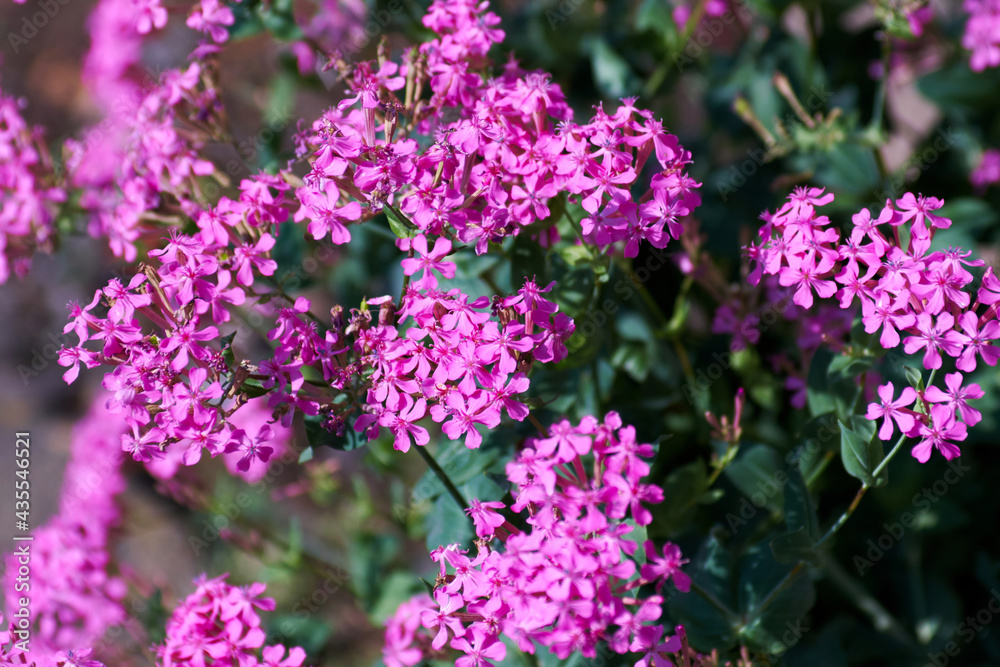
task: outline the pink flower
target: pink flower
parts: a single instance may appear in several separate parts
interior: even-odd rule
[[[993,267],[988,267],[983,277],[981,286],[978,293],[978,299],[982,304],[991,305],[995,304],[1000,301],[1000,280],[995,276]]]
[[[935,369],[940,368],[942,363],[940,351],[944,351],[948,356],[956,357],[960,354],[962,339],[958,333],[953,329],[955,322],[954,317],[946,312],[939,314],[935,321],[930,313],[922,312],[917,317],[916,327],[918,334],[907,338],[904,342],[904,351],[908,354],[913,354],[922,349],[925,351],[923,362],[926,369]]]
[[[137,32],[141,34],[146,34],[150,32],[154,29],[160,29],[165,26],[168,18],[167,11],[160,4],[159,0],[133,0],[133,6],[135,26]]]
[[[309,219],[308,231],[316,240],[329,236],[334,244],[342,245],[348,243],[352,237],[343,223],[358,220],[362,214],[360,202],[352,201],[342,206],[337,205],[341,195],[333,180],[328,180],[320,191],[308,187],[298,190],[297,195],[303,203],[293,218],[297,222]]]
[[[949,391],[945,392],[936,386],[930,386],[925,390],[924,395],[927,400],[934,403],[944,403],[952,410],[958,412],[967,426],[973,426],[981,420],[981,413],[967,405],[967,401],[982,398],[985,394],[980,385],[973,383],[963,387],[963,377],[960,372],[945,375],[945,383]]]
[[[911,231],[915,237],[925,237],[930,235],[930,229],[927,228],[926,223],[930,223],[932,228],[949,228],[952,221],[932,213],[943,205],[943,201],[933,197],[915,196],[911,193],[906,193],[902,198],[896,201],[896,205],[900,212],[901,221],[913,220]]]
[[[235,20],[232,10],[226,6],[220,5],[218,0],[201,0],[200,4],[196,5],[189,16],[186,23],[188,27],[209,34],[215,42],[220,43],[225,42],[228,38],[228,31],[226,27],[234,24]]]
[[[281,643],[273,646],[267,646],[262,649],[262,656],[261,667],[301,667],[306,657],[306,651],[300,647],[293,647],[288,650],[288,656],[284,658],[286,649]]]
[[[228,453],[242,451],[243,455],[237,464],[237,470],[244,472],[249,470],[252,462],[256,460],[266,463],[270,458],[273,452],[273,447],[263,444],[272,441],[272,433],[269,425],[265,424],[261,427],[256,436],[252,439],[241,429],[234,430],[231,440],[224,450]]]
[[[643,545],[648,561],[640,567],[640,573],[643,579],[650,582],[657,581],[656,588],[658,593],[668,579],[672,579],[678,590],[682,592],[689,592],[691,584],[690,576],[681,571],[680,567],[689,561],[682,558],[680,549],[668,541],[663,547],[663,556],[658,555],[655,546],[651,541],[647,540]]]
[[[433,249],[428,251],[426,235],[420,234],[412,239],[412,249],[418,253],[420,257],[403,259],[401,263],[405,275],[411,276],[423,269],[423,274],[419,280],[414,283],[416,287],[423,289],[432,289],[437,287],[437,281],[431,273],[432,269],[439,272],[444,278],[451,279],[455,277],[456,265],[451,262],[441,261],[451,252],[452,244],[447,238],[439,237],[435,240]]]
[[[996,183],[1000,183],[1000,150],[994,149],[989,149],[983,152],[979,165],[973,171],[970,176],[970,180],[980,194],[984,192],[988,186]]]
[[[900,339],[897,329],[906,329],[914,325],[916,317],[905,308],[905,304],[900,304],[901,299],[893,300],[889,294],[883,293],[870,300],[862,301],[863,321],[866,333],[873,333],[882,327],[882,333],[880,337],[880,344],[888,350],[899,345]]]
[[[956,368],[966,372],[972,372],[977,368],[976,355],[981,356],[988,366],[995,366],[1000,358],[1000,349],[989,342],[1000,338],[1000,322],[994,319],[987,321],[980,328],[979,319],[974,311],[965,311],[959,318],[959,323],[964,334],[958,334],[958,338],[964,349],[956,362]]]
[[[54,659],[57,667],[105,667],[102,663],[96,660],[87,660],[86,658],[92,653],[92,649],[88,649],[64,651],[57,653]]]
[[[982,71],[986,68],[1000,66],[1000,35],[998,35],[1000,20],[997,15],[995,3],[990,0],[968,0],[964,3],[966,9],[969,13],[969,17],[962,40],[962,45],[967,49],[971,50],[970,67],[975,71]]]
[[[427,609],[421,612],[420,617],[422,626],[431,630],[438,628],[431,645],[434,650],[441,650],[448,641],[450,631],[456,638],[465,635],[465,627],[459,619],[452,614],[461,610],[465,605],[464,599],[459,595],[450,595],[438,589],[435,593],[435,599],[438,604],[438,609]]]
[[[442,425],[442,430],[450,439],[455,440],[465,435],[465,446],[471,449],[477,449],[482,442],[482,437],[475,425],[481,424],[494,429],[500,422],[499,412],[495,409],[488,406],[488,399],[481,391],[477,395],[469,397],[468,401],[458,393],[453,391],[448,394],[445,407],[439,404],[434,406],[430,412],[436,421],[443,421],[448,415],[452,418]]]
[[[493,663],[487,661],[490,660],[500,661],[506,657],[506,646],[494,636],[490,636],[475,627],[472,632],[473,643],[464,638],[456,638],[451,641],[450,646],[457,650],[461,651],[466,654],[455,661],[456,667],[493,667]]]
[[[254,281],[253,272],[255,268],[263,276],[272,276],[277,268],[277,262],[265,256],[273,248],[276,242],[273,236],[264,232],[253,246],[244,243],[237,246],[233,252],[233,263],[237,273],[237,281],[244,286],[251,286]]]
[[[803,258],[793,257],[789,260],[791,264],[779,271],[779,281],[782,286],[797,286],[796,292],[793,300],[795,304],[807,309],[813,306],[813,290],[822,298],[830,298],[837,292],[836,282],[819,278],[833,269],[833,263],[822,259],[819,264],[815,264],[813,252],[809,251]]]
[[[964,441],[967,436],[967,429],[966,424],[956,420],[955,413],[951,407],[940,404],[935,404],[930,408],[929,423],[919,422],[918,435],[924,439],[912,448],[912,454],[920,463],[925,463],[929,460],[932,450],[936,448],[947,460],[952,460],[961,454],[960,449],[949,440]]]
[[[682,640],[676,635],[663,642],[662,640],[664,629],[662,625],[651,626],[647,625],[639,628],[629,648],[630,652],[643,653],[641,658],[634,667],[673,667],[676,663],[664,654],[679,652],[682,648]]]
[[[472,499],[470,508],[466,509],[466,513],[471,517],[475,525],[477,535],[482,538],[491,537],[494,535],[496,529],[502,525],[505,521],[504,517],[496,510],[504,509],[505,505],[501,502],[482,502],[477,499]]]
[[[884,418],[879,434],[880,439],[887,440],[893,436],[893,419],[904,434],[911,432],[914,427],[914,415],[908,408],[913,405],[917,398],[917,392],[911,387],[905,387],[898,398],[893,401],[894,387],[891,381],[877,388],[881,403],[869,403],[866,418],[872,420]]]
[[[378,420],[380,425],[389,428],[395,436],[394,443],[394,449],[404,452],[408,452],[412,438],[418,446],[426,446],[429,441],[429,435],[426,429],[414,423],[426,415],[426,400],[422,397],[415,401],[408,395],[403,395],[402,400],[402,405],[394,411],[388,410],[382,413]]]

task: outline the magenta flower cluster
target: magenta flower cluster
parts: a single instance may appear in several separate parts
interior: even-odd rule
[[[103,409],[102,401],[97,401],[87,415],[76,424],[70,444],[70,457],[60,493],[58,513],[43,525],[32,531],[30,546],[30,577],[19,576],[19,557],[16,551],[7,556],[2,586],[9,617],[16,602],[22,598],[29,599],[31,632],[27,659],[41,667],[79,661],[108,628],[123,621],[126,614],[121,602],[126,595],[126,585],[122,579],[110,573],[109,541],[121,515],[114,498],[125,489],[125,480],[120,470],[123,459],[119,440],[125,422]],[[0,665],[17,664],[15,652],[3,655],[7,642],[0,632]],[[59,656],[66,649],[74,652]]]
[[[604,247],[622,243],[626,256],[635,256],[643,239],[660,248],[683,231],[679,220],[700,203],[696,183],[683,171],[691,157],[659,123],[628,100],[611,116],[601,109],[587,126],[574,125],[561,92],[541,73],[524,73],[512,64],[495,80],[469,71],[503,35],[485,4],[437,3],[424,19],[439,37],[405,54],[402,66],[387,59],[352,66],[353,95],[298,137],[301,153],[312,161],[305,182],[288,171],[242,179],[237,199],[207,200],[198,177],[223,178],[198,153],[221,130],[223,114],[207,67],[194,63],[184,70],[172,70],[143,95],[135,118],[113,142],[85,141],[68,144],[69,182],[83,191],[78,204],[91,215],[91,233],[108,237],[113,251],[131,262],[140,239],[155,246],[139,273],[126,280],[111,280],[86,306],[73,305],[66,331],[77,333],[79,343],[59,353],[68,383],[85,367],[111,365],[103,384],[113,395],[109,408],[124,413],[130,427],[122,445],[139,461],[162,459],[166,448],[183,451],[181,463],[193,465],[206,449],[211,455],[240,453],[239,472],[269,459],[274,449],[268,424],[248,433],[229,422],[251,394],[267,394],[267,405],[287,428],[296,410],[317,418],[328,431],[391,429],[398,449],[427,442],[429,434],[418,422],[428,414],[450,438],[479,446],[478,426],[496,427],[503,411],[517,421],[525,418],[528,408],[514,397],[527,390],[530,365],[562,360],[574,323],[542,294],[551,289],[527,280],[514,296],[472,299],[459,291],[439,288],[438,277],[454,278],[455,266],[446,259],[457,243],[475,243],[477,251],[550,217],[549,201],[562,191],[576,198],[588,216],[582,220],[583,240]],[[350,240],[349,225],[386,210],[408,230],[399,240],[408,285],[398,304],[380,296],[347,315],[336,307],[327,319],[313,315],[307,298],[288,297],[274,288],[276,227],[289,219],[306,224],[309,235],[342,244]],[[276,319],[269,336],[276,353],[257,364],[236,361],[232,345],[221,340],[243,308],[255,308]],[[630,190],[652,155],[658,162],[644,195],[635,202]],[[555,240],[555,227],[539,230],[543,243]],[[194,220],[197,233],[178,231],[184,220]],[[410,135],[435,138],[424,148]],[[148,7],[155,28],[156,2]],[[368,306],[379,307],[377,323]],[[305,380],[322,377],[322,387]],[[406,89],[403,102],[393,93]]]
[[[996,0],[964,0],[963,7],[969,16],[962,39],[962,46],[971,51],[970,66],[975,71],[980,71],[1000,65],[1000,3]]]
[[[648,525],[653,517],[644,504],[663,502],[662,488],[644,481],[651,468],[643,459],[653,456],[653,446],[637,442],[634,427],[623,425],[618,413],[610,412],[601,423],[591,416],[574,425],[565,420],[553,425],[544,437],[529,438],[517,459],[507,464],[507,477],[515,486],[510,510],[502,503],[473,500],[468,512],[476,526],[478,554],[471,556],[457,544],[437,548],[430,556],[440,565],[432,599],[421,595],[400,608],[387,629],[384,657],[388,667],[412,666],[425,658],[445,658],[449,648],[459,652],[455,664],[464,667],[490,665],[506,656],[502,635],[527,654],[544,645],[562,660],[577,651],[586,658],[594,658],[600,641],[619,654],[635,652],[645,655],[643,664],[662,664],[655,656],[680,650],[679,638],[664,638],[664,628],[654,623],[662,614],[663,588],[669,579],[682,592],[690,589],[690,579],[679,568],[686,562],[675,545],[668,543],[659,551],[649,539],[640,544],[632,534],[638,526]],[[655,594],[640,595],[640,586],[654,584]],[[640,545],[646,558],[636,556]]]
[[[553,285],[542,288],[529,279],[515,295],[490,301],[484,297],[471,302],[460,290],[438,291],[433,274],[429,273],[409,286],[398,316],[413,320],[413,325],[404,331],[384,324],[366,329],[355,345],[365,367],[373,368],[367,393],[367,413],[356,419],[355,430],[368,428],[370,437],[377,436],[380,426],[392,430],[396,450],[408,451],[412,438],[421,447],[429,441],[428,431],[415,423],[426,415],[442,425],[442,432],[452,440],[463,438],[467,448],[478,448],[482,439],[476,425],[494,428],[501,423],[501,409],[514,420],[521,421],[529,415],[527,406],[515,398],[529,388],[528,372],[533,362],[559,362],[567,356],[565,342],[575,330],[571,319],[558,311],[558,306],[543,296]],[[413,245],[427,249],[419,235]]]
[[[194,581],[196,590],[177,605],[166,625],[166,636],[163,643],[154,648],[161,667],[209,667],[213,665],[239,665],[243,667],[301,667],[306,657],[305,651],[300,647],[287,648],[281,644],[266,645],[267,638],[258,610],[274,610],[274,599],[261,597],[267,586],[259,582],[241,587],[228,584],[225,575],[210,579],[203,575]]]
[[[215,173],[214,164],[198,155],[212,137],[214,125],[218,124],[221,107],[207,71],[197,62],[184,69],[169,70],[152,86],[143,91],[136,102],[116,111],[122,118],[106,128],[100,126],[85,132],[79,140],[67,140],[64,149],[68,185],[79,192],[79,206],[88,217],[88,232],[96,238],[106,238],[114,254],[130,262],[137,258],[136,242],[146,234],[156,241],[163,233],[163,224],[178,223],[183,215],[197,215],[197,200],[204,201],[198,178]]]
[[[487,79],[481,75],[489,48],[504,38],[497,16],[486,10],[487,4],[463,0],[459,2],[434,2],[423,21],[438,37],[405,52],[401,65],[387,59],[354,65],[350,79],[355,94],[324,115],[301,138],[301,154],[310,156],[311,170],[297,194],[303,205],[295,219],[309,222],[309,233],[342,245],[350,240],[348,225],[393,205],[423,232],[437,236],[451,234],[484,254],[490,242],[497,242],[553,215],[552,200],[564,192],[583,205],[582,235],[586,242],[603,247],[622,242],[627,257],[635,257],[642,239],[660,248],[681,233],[680,219],[700,204],[696,184],[684,170],[691,157],[649,112],[637,109],[630,98],[611,116],[600,107],[587,125],[575,124],[561,89],[543,72],[524,72],[511,60],[500,76]],[[658,162],[640,200],[636,202],[631,191],[651,156]],[[559,240],[555,226],[542,231],[544,244]],[[420,98],[425,86],[429,88],[430,100]],[[403,123],[402,112],[410,113],[411,123]],[[366,201],[365,211],[350,196]],[[434,137],[422,147],[418,137]]]
[[[854,215],[849,237],[844,238],[817,209],[833,201],[834,196],[819,189],[800,188],[773,214],[765,214],[758,242],[745,250],[757,266],[749,278],[755,285],[763,275],[777,275],[781,285],[794,290],[793,303],[810,309],[816,296],[825,299],[838,298],[840,307],[847,310],[859,302],[866,333],[880,333],[879,344],[887,350],[901,345],[906,354],[921,354],[925,369],[941,369],[943,355],[953,358],[959,371],[974,372],[980,359],[992,367],[1000,357],[1000,351],[991,344],[1000,334],[996,303],[1000,301],[1000,283],[989,267],[977,291],[968,290],[975,278],[966,266],[983,266],[983,261],[967,259],[972,252],[954,248],[930,252],[934,231],[950,227],[951,221],[935,213],[944,203],[936,198],[910,194],[885,205],[875,218],[866,208]],[[965,400],[982,397],[982,389],[975,383],[964,384],[962,372],[946,376],[948,393],[931,386],[920,396],[909,388],[894,400],[892,383],[879,388],[880,403],[869,406],[868,418],[892,417],[905,435],[921,438],[912,454],[925,463],[934,447],[950,460],[960,454],[953,442],[966,439],[966,427],[977,423],[980,414],[965,405]],[[887,418],[879,434],[883,440],[892,437],[893,426]],[[919,397],[923,410],[909,409]]]
[[[987,149],[984,152],[977,166],[970,175],[970,181],[979,193],[983,193],[989,186],[1000,182],[1000,150],[994,149]]]
[[[566,356],[565,340],[573,333],[573,322],[541,295],[548,290],[528,280],[515,295],[497,300],[494,309],[485,297],[471,302],[460,290],[438,291],[434,270],[454,275],[452,265],[439,259],[451,243],[441,238],[431,251],[421,235],[411,242],[421,257],[402,260],[405,273],[423,272],[406,290],[398,314],[406,325],[395,326],[396,308],[390,297],[375,298],[344,321],[342,309],[335,309],[323,330],[304,296],[276,310],[274,327],[268,334],[276,349],[273,357],[253,366],[226,356],[219,329],[231,321],[234,308],[250,300],[277,297],[254,292],[255,280],[273,274],[277,264],[266,255],[276,242],[268,230],[286,217],[283,181],[263,175],[243,182],[244,196],[237,202],[225,198],[212,210],[198,215],[199,233],[190,236],[174,232],[164,248],[150,252],[161,264],[131,278],[127,285],[114,278],[85,306],[71,305],[71,320],[63,331],[76,333],[79,343],[60,351],[59,363],[68,368],[64,378],[72,383],[82,366],[112,365],[103,382],[112,395],[108,408],[124,414],[131,431],[123,436],[123,448],[141,462],[163,457],[167,445],[182,450],[181,463],[193,466],[206,448],[211,455],[242,453],[237,469],[245,471],[256,461],[267,462],[273,451],[271,426],[263,423],[253,434],[233,425],[229,418],[247,402],[247,381],[268,395],[268,406],[287,428],[295,409],[319,417],[327,430],[342,433],[353,413],[355,429],[377,436],[379,424],[393,430],[397,448],[407,450],[412,435],[421,446],[429,440],[425,429],[415,424],[428,413],[453,440],[464,436],[468,447],[479,446],[478,423],[492,428],[499,423],[501,408],[518,421],[526,417],[526,406],[513,398],[528,388],[526,372],[534,361],[555,363]],[[309,367],[329,385],[326,391],[304,381]],[[368,305],[380,307],[375,322]],[[144,331],[139,314],[153,325]],[[354,400],[334,402],[338,393]]]
[[[22,101],[0,94],[0,284],[6,283],[12,273],[22,278],[30,270],[32,256],[39,249],[50,251],[55,233],[55,221],[60,205],[66,198],[65,190],[55,185],[51,160],[40,128],[28,124],[21,115]]]

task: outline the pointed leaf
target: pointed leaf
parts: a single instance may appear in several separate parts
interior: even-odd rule
[[[870,486],[879,486],[887,483],[887,471],[883,469],[877,481],[873,476],[873,472],[883,458],[883,453],[881,441],[875,438],[875,423],[859,415],[852,415],[848,424],[842,424],[841,437],[841,454],[844,467],[849,474]]]

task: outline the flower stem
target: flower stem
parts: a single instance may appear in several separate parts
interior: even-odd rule
[[[815,547],[819,548],[841,528],[855,511],[864,495],[870,487],[866,484],[863,484],[849,506],[839,518],[817,542]]]
[[[906,433],[902,434],[888,454],[878,465],[873,472],[873,477],[877,477],[897,453],[907,438]]]
[[[902,624],[871,595],[863,588],[861,584],[847,573],[838,562],[827,554],[820,554],[821,564],[834,583],[836,588],[840,590],[854,602],[860,610],[870,617],[875,628],[881,632],[885,632],[902,643],[912,648],[917,648],[917,644]]]
[[[792,580],[803,568],[803,562],[800,561],[782,578],[761,602],[759,606],[752,612],[743,624],[743,627],[751,627],[757,620],[763,612],[775,598]]]
[[[700,595],[711,604],[721,611],[728,618],[726,619],[734,620],[738,618],[738,616],[713,594],[701,586],[696,582],[692,580],[691,585],[691,589]]]
[[[414,447],[430,468],[435,474],[445,487],[448,492],[459,506],[463,513],[469,506],[461,493],[449,477],[426,448],[421,446]],[[469,517],[470,522],[473,520]]]

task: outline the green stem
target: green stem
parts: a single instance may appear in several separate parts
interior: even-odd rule
[[[743,627],[751,627],[774,599],[791,581],[803,568],[803,563],[799,562],[782,578],[761,602],[759,606],[752,612],[743,624]]]
[[[727,443],[726,453],[720,461],[717,467],[712,471],[707,480],[706,488],[710,488],[715,482],[724,470],[734,459],[740,445],[740,441]],[[691,500],[692,504],[697,501]]]
[[[666,329],[669,321],[663,313],[642,281],[639,281],[633,270],[629,261],[622,257],[615,257],[615,262],[623,272],[625,272],[640,295],[643,302],[651,314],[658,321],[658,326],[657,337],[660,337]]]
[[[862,498],[870,487],[866,484],[862,484],[854,499],[845,511],[820,539],[816,544],[817,549],[820,547],[838,531],[846,522],[857,508]]]
[[[466,501],[459,490],[425,447],[419,446],[414,447],[430,468],[442,483],[451,496],[459,506],[463,513],[470,506]],[[472,521],[471,516],[468,520]]]
[[[901,435],[887,456],[878,465],[873,472],[873,477],[877,477],[897,453],[907,438],[906,434],[901,434]]]
[[[825,572],[831,577],[836,588],[842,591],[863,612],[870,617],[875,628],[881,632],[886,632],[895,639],[913,649],[917,649],[917,643],[909,634],[903,625],[871,595],[864,589],[862,585],[848,574],[835,559],[824,553],[820,553],[819,557]]]
[[[873,598],[869,595],[841,569],[839,565],[820,549],[846,522],[857,508],[869,488],[868,484],[864,482],[849,506],[838,519],[816,543],[816,553],[841,588],[856,600],[860,608],[871,615],[876,627],[881,630],[889,630],[894,637],[911,646],[915,645],[901,624],[897,621]],[[775,587],[762,602],[746,625],[752,623],[773,599],[788,583],[804,564],[800,561]],[[908,436],[902,433],[893,448],[874,470],[872,476],[876,479],[902,447]],[[932,368],[926,387],[932,384],[937,370]]]
[[[867,484],[863,484],[850,505],[830,529],[816,542],[816,554],[822,554],[820,547],[842,527],[853,513],[869,488]],[[800,561],[769,593],[762,601],[750,618],[743,626],[749,626],[753,623],[773,600],[791,581],[803,568],[803,562]]]
[[[655,333],[656,338],[670,338],[682,369],[686,378],[690,381],[695,380],[693,369],[687,354],[677,335],[673,335],[669,333],[671,321],[666,317],[643,282],[638,279],[629,261],[623,257],[616,257],[615,262],[623,272],[625,272],[638,292],[646,308],[657,322]],[[682,284],[681,290],[675,303],[679,303],[683,299],[693,283],[688,276]]]
[[[696,582],[692,580],[691,585],[691,589],[700,595],[719,610],[731,621],[738,619],[738,615],[731,610],[712,593],[705,589]]]
[[[684,30],[680,38],[678,54],[683,53],[687,47],[688,43],[701,20],[707,8],[707,4],[708,0],[699,0],[689,16],[685,25]]]
[[[821,546],[828,539],[845,523],[857,507],[861,499],[870,487],[864,483],[849,507],[841,516],[837,521],[817,543],[817,547]],[[876,467],[872,473],[872,478],[877,478],[890,462],[898,453],[904,443],[907,439],[907,435],[903,432],[888,454]],[[936,373],[936,369],[932,369],[931,373],[928,379],[927,387],[933,382]]]
[[[891,41],[889,35],[883,31],[883,38],[881,54],[882,74],[878,86],[875,97],[872,117],[870,123],[870,127],[879,131],[882,129],[884,111],[887,94],[887,85],[889,74],[891,54]]]
[[[254,522],[239,516],[230,521],[242,529],[249,535],[256,534],[281,551],[287,553],[292,548],[289,541],[277,533],[268,525]],[[332,562],[315,553],[303,544],[300,555],[306,568],[318,577],[326,577],[331,569],[342,571],[344,566]],[[219,503],[209,500],[202,508],[218,516],[227,516],[226,509]],[[263,559],[263,552],[256,555]]]

